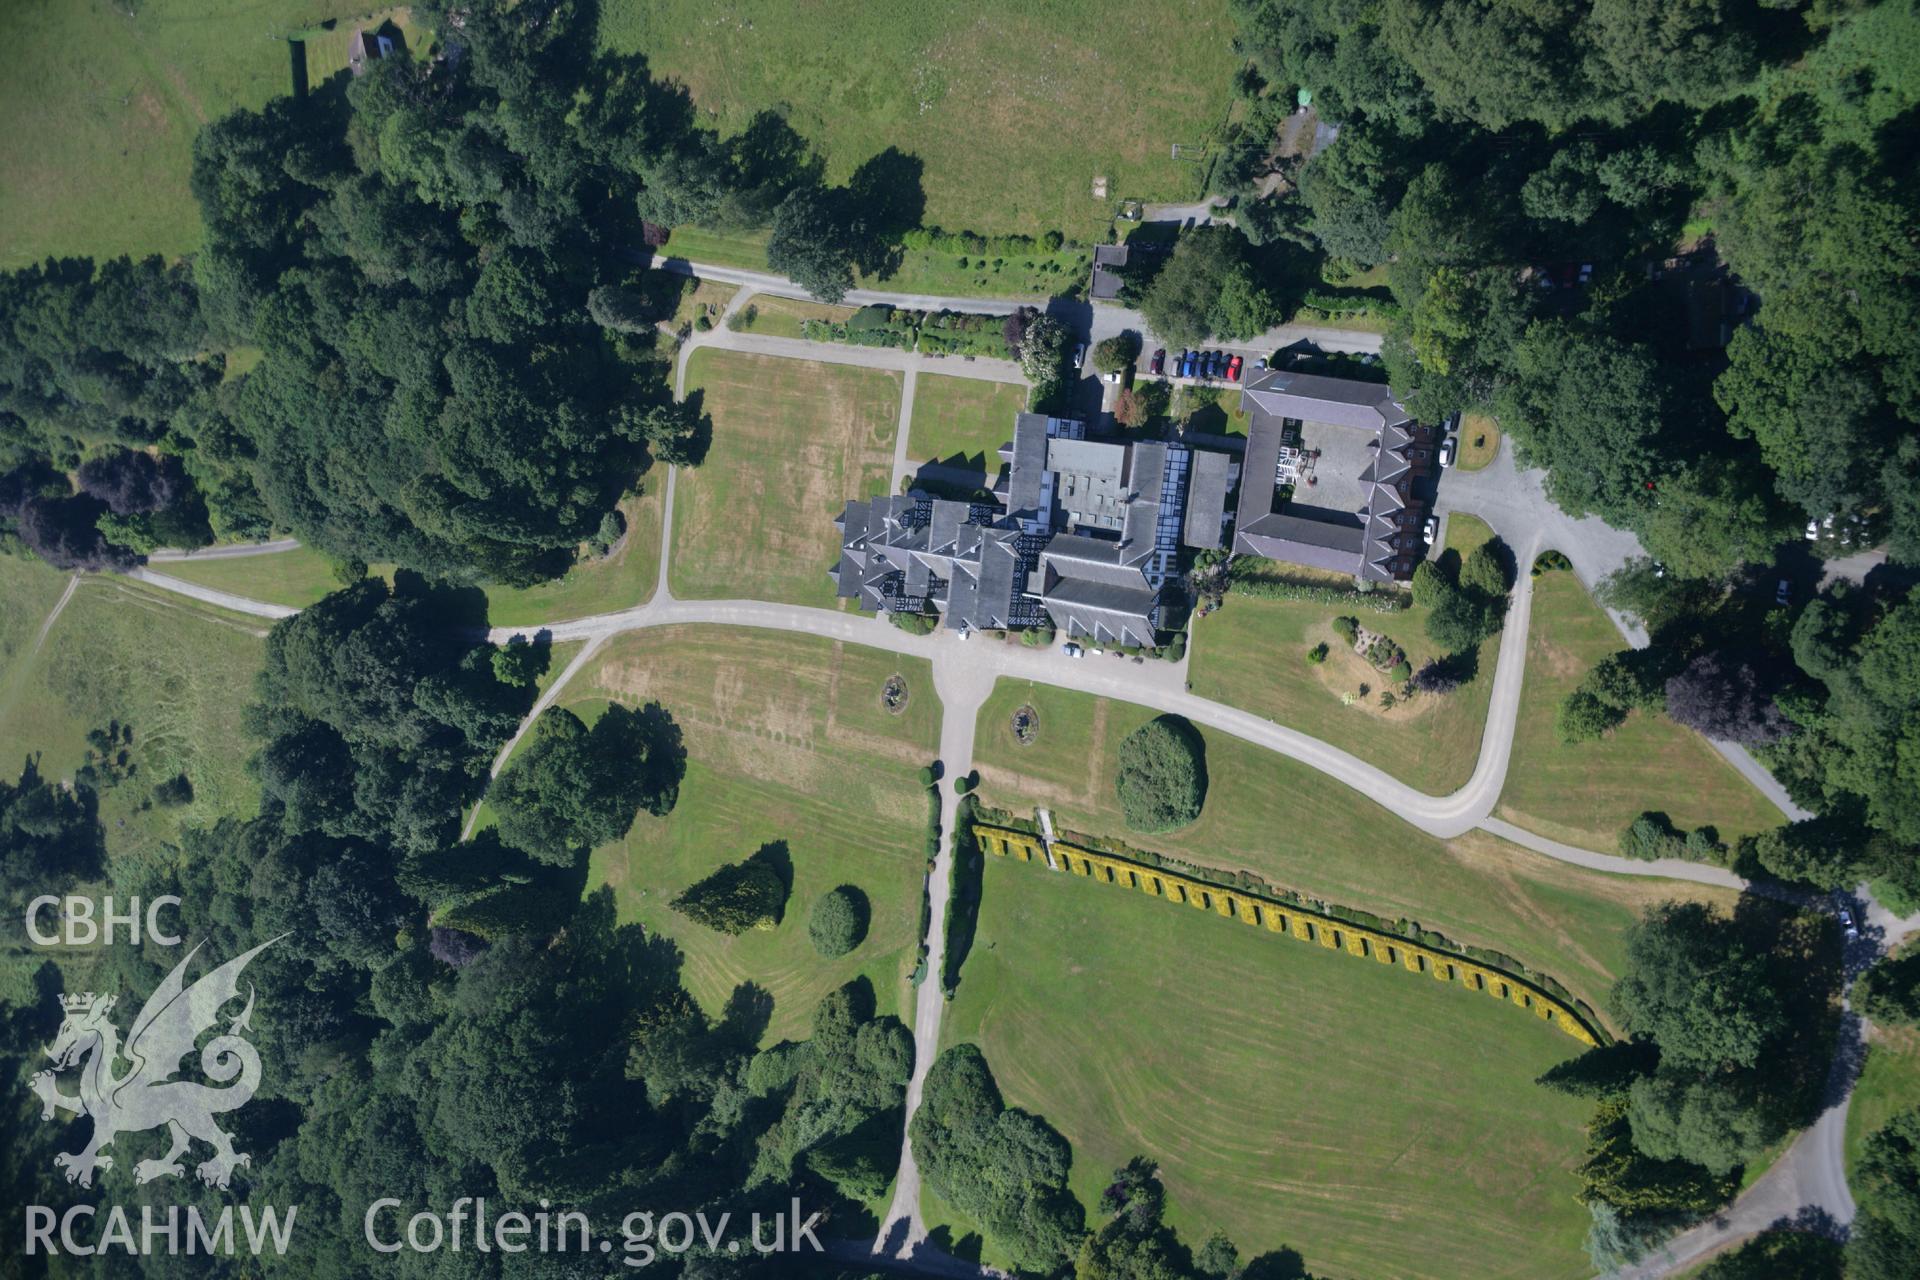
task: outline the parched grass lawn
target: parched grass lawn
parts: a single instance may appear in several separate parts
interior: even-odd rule
[[[819,320],[831,323],[844,323],[858,309],[759,293],[738,314],[742,331],[758,335],[799,339],[803,337],[803,323],[808,320]],[[749,308],[753,313],[750,321],[745,316]]]
[[[990,482],[1000,468],[998,449],[1012,438],[1015,416],[1026,408],[1025,386],[943,375],[921,374],[917,379],[909,442],[909,462],[916,464],[935,462],[979,470]]]
[[[1499,648],[1498,634],[1481,644],[1477,677],[1450,695],[1422,695],[1385,710],[1378,703],[1380,691],[1392,687],[1389,677],[1351,649],[1332,629],[1332,618],[1344,613],[1358,618],[1362,627],[1392,637],[1406,652],[1413,670],[1440,654],[1425,633],[1427,610],[1417,606],[1392,614],[1299,601],[1262,599],[1229,594],[1223,609],[1193,623],[1188,676],[1194,693],[1258,714],[1331,743],[1430,793],[1444,794],[1464,785],[1473,773],[1481,743]],[[1463,557],[1492,535],[1486,524],[1470,516],[1455,514],[1448,518],[1447,546]],[[1330,646],[1325,663],[1309,663],[1306,653],[1320,642]],[[1368,684],[1370,693],[1346,706],[1341,699]]]
[[[744,598],[821,606],[835,604],[828,570],[835,564],[838,542],[832,520],[848,500],[886,492],[890,481],[902,377],[896,372],[702,349],[690,356],[687,372],[689,395],[700,393],[714,424],[712,447],[702,466],[682,471],[677,480],[670,578],[672,594],[682,598]]]
[[[0,268],[11,268],[52,255],[182,254],[199,247],[199,212],[188,188],[192,141],[200,126],[240,106],[257,107],[292,90],[290,50],[283,37],[331,19],[351,19],[380,7],[368,0],[225,0],[217,7],[195,0],[12,0],[0,6],[0,47],[7,51],[7,74],[0,78],[0,116],[9,124],[0,140]],[[329,41],[339,41],[341,66],[348,22],[307,50],[309,79],[316,89],[332,65]]]
[[[980,1044],[1009,1103],[1041,1114],[1073,1144],[1072,1187],[1093,1215],[1113,1169],[1138,1154],[1158,1161],[1173,1222],[1191,1244],[1223,1229],[1247,1256],[1291,1246],[1316,1274],[1468,1280],[1589,1276],[1582,1244],[1589,1215],[1573,1198],[1590,1105],[1534,1085],[1537,1074],[1576,1053],[1577,1043],[1510,1006],[1429,980],[1032,865],[988,859],[979,933],[942,1032],[944,1041]]]
[[[576,565],[559,579],[525,588],[486,586],[490,623],[509,627],[561,621],[630,608],[647,602],[657,585],[664,508],[665,468],[655,468],[642,480],[643,493],[623,499],[619,506],[629,525],[626,537],[612,555]],[[256,600],[303,609],[341,587],[324,555],[305,546],[293,550],[257,556],[161,562],[153,566],[156,572]],[[392,565],[375,565],[371,572],[391,578]]]
[[[1673,881],[1609,876],[1564,864],[1477,832],[1446,843],[1427,836],[1340,783],[1295,762],[1222,733],[1203,728],[1209,786],[1201,817],[1180,831],[1149,835],[1128,832],[1114,790],[1118,744],[1154,714],[1147,708],[1003,678],[980,712],[975,751],[983,802],[1030,818],[1036,805],[1050,808],[1056,829],[1121,841],[1202,866],[1255,872],[1275,887],[1439,930],[1457,942],[1495,948],[1560,981],[1604,1017],[1606,995],[1622,963],[1622,932],[1648,904],[1668,898],[1698,898],[1730,906],[1734,894]],[[1033,745],[1023,747],[1012,733],[1011,716],[1023,704],[1035,708],[1040,725]]]
[[[939,710],[928,663],[800,635],[726,628],[675,628],[628,634],[613,641],[560,694],[563,705],[611,699],[631,706],[658,699],[684,732],[690,765],[676,807],[665,820],[642,815],[624,841],[595,851],[592,883],[609,882],[617,890],[621,916],[674,941],[685,953],[684,980],[705,1008],[717,1015],[740,983],[752,982],[771,995],[774,1009],[767,1041],[804,1036],[822,995],[862,974],[872,982],[881,1009],[911,1019],[910,976],[917,952],[927,801],[916,772],[937,753]],[[725,863],[739,861],[771,841],[786,841],[793,868],[793,891],[777,929],[729,938],[696,925],[668,906],[680,891]],[[817,955],[806,930],[817,897],[843,883],[856,884],[871,901],[868,938],[849,955],[829,962]],[[895,673],[907,680],[908,704],[897,715],[881,701],[882,686]]]
[[[715,281],[695,279],[688,282],[692,287],[684,288],[668,326],[676,332],[683,326],[692,326],[700,315],[706,315],[712,323],[718,323],[720,315],[738,291],[738,286]]]
[[[1491,463],[1497,455],[1502,435],[1495,420],[1489,415],[1468,413],[1463,415],[1457,433],[1456,455],[1454,466],[1465,471],[1481,470]]]
[[[30,645],[41,618],[32,618],[26,646],[12,651],[0,690],[0,766],[11,781],[28,754],[38,755],[41,774],[50,779],[71,778],[84,759],[87,732],[116,720],[132,729],[134,775],[105,792],[100,811],[114,857],[141,856],[176,838],[180,825],[252,813],[259,795],[243,766],[254,745],[241,715],[264,657],[265,624],[157,593],[117,578],[87,576],[35,654]],[[156,784],[184,771],[194,787],[194,800],[178,809],[142,808]],[[11,588],[21,562],[6,558],[0,577]],[[10,608],[7,634],[16,630]]]
[[[1575,745],[1562,743],[1555,726],[1558,705],[1596,661],[1626,645],[1617,630],[1572,573],[1546,573],[1537,579],[1524,684],[1510,768],[1498,810],[1501,817],[1542,835],[1602,851],[1615,850],[1619,833],[1642,810],[1664,811],[1684,829],[1712,824],[1726,841],[1778,825],[1786,819],[1699,735],[1662,717],[1636,712],[1606,739]]]
[[[1225,0],[1181,0],[1155,7],[1096,6],[1081,0],[1039,7],[995,0],[967,6],[912,0],[883,7],[838,1],[802,7],[770,0],[603,0],[602,44],[645,54],[654,72],[684,81],[703,117],[732,134],[761,109],[776,106],[826,159],[828,179],[842,182],[861,164],[890,147],[922,161],[926,224],[991,234],[1061,232],[1084,241],[1104,230],[1119,198],[1187,200],[1195,195],[1203,167],[1170,157],[1174,143],[1201,144],[1226,116],[1236,59],[1231,50],[1233,27]],[[1107,199],[1093,198],[1095,177],[1108,177]]]

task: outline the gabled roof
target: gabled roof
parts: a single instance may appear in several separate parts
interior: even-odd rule
[[[1246,385],[1242,396],[1246,407],[1283,418],[1320,422],[1371,430],[1407,422],[1411,417],[1386,385],[1294,372],[1282,369],[1268,369]]]
[[[1412,420],[1387,386],[1271,369],[1249,384],[1242,396],[1250,418],[1234,544],[1235,551],[1385,581],[1404,576],[1409,497],[1415,464]],[[1280,511],[1274,510],[1280,456],[1290,421],[1321,426],[1302,428],[1302,437],[1314,450],[1326,449],[1320,468],[1343,455],[1352,468],[1355,451],[1323,436],[1327,429],[1351,428],[1369,434],[1365,463],[1351,479],[1361,497],[1357,510],[1326,511],[1297,496]],[[1323,475],[1320,492],[1329,491],[1333,477]],[[1316,430],[1322,432],[1323,445],[1311,445]]]

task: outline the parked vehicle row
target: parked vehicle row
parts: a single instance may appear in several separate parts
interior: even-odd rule
[[[1183,350],[1169,362],[1166,350],[1162,348],[1154,350],[1149,363],[1150,372],[1155,375],[1239,382],[1243,367],[1243,356],[1219,351],[1205,351]]]

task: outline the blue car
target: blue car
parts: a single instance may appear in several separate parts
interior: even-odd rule
[[[1182,351],[1178,370],[1181,377],[1192,377],[1195,361],[1195,354],[1191,351]]]

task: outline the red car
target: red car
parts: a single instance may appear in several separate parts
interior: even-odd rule
[[[1150,367],[1151,374],[1161,375],[1164,369],[1166,354],[1165,349],[1156,349],[1151,358]]]
[[[1228,363],[1226,370],[1226,376],[1229,381],[1239,381],[1242,369],[1242,357],[1238,354],[1234,354]]]

